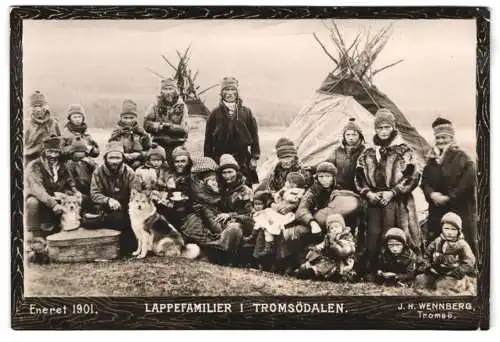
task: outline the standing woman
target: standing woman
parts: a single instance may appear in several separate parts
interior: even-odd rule
[[[418,185],[420,174],[416,167],[412,150],[402,139],[396,129],[394,114],[387,109],[383,108],[378,110],[375,116],[375,126],[374,147],[367,148],[359,157],[356,170],[355,180],[357,189],[361,196],[367,201],[366,216],[367,226],[364,262],[364,271],[369,272],[372,277],[377,269],[376,260],[382,243],[382,239],[387,230],[393,227],[401,228],[408,237],[408,244],[416,253],[420,254],[422,241],[415,204],[412,192]]]

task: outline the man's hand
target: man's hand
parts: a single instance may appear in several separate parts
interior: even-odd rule
[[[192,206],[192,210],[196,213],[200,213],[202,211],[203,207],[204,206],[198,203],[194,203]]]
[[[64,211],[64,207],[62,205],[58,204],[57,204],[53,207],[52,211],[53,209],[54,214],[59,215],[63,213]]]
[[[121,204],[116,200],[112,198],[111,197],[108,201],[108,205],[111,210],[115,211],[120,209],[121,208]]]
[[[446,263],[446,258],[444,254],[439,253],[435,253],[434,258],[434,262],[436,262],[438,264],[442,264]]]
[[[216,222],[220,223],[224,223],[231,218],[231,215],[227,213],[221,213],[220,215],[219,213],[215,219]]]
[[[369,202],[373,205],[375,205],[379,203],[381,199],[377,193],[370,191],[366,194],[366,196]]]
[[[442,196],[443,195],[439,192],[433,192],[429,194],[429,196],[432,202],[436,205],[437,205],[438,199],[438,198]]]
[[[382,206],[386,206],[394,197],[394,192],[390,191],[383,191],[381,194],[381,198],[379,202]]]
[[[249,165],[251,169],[255,170],[257,167],[257,159],[252,158],[250,161],[250,165]]]
[[[160,123],[159,128],[161,130],[166,130],[170,128],[171,124],[169,123]]]
[[[310,225],[311,229],[311,233],[313,234],[317,234],[321,232],[322,230],[319,224],[315,221],[311,221]]]
[[[437,201],[436,205],[441,206],[446,205],[449,201],[450,200],[449,196],[444,195],[440,195],[437,200]]]

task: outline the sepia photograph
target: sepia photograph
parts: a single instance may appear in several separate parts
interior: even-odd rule
[[[475,24],[474,20],[343,20],[185,21],[165,20],[149,22],[105,21],[29,21],[24,24],[23,84],[26,104],[24,133],[26,260],[26,295],[57,296],[298,295],[401,295],[435,291],[442,295],[475,294],[477,242],[475,203]]]
[[[141,303],[145,315],[168,312],[233,312],[238,302],[223,301],[238,297],[252,297],[261,302],[239,304],[238,311],[248,307],[257,312],[299,312],[297,304],[262,304],[265,297],[316,297],[316,304],[299,304],[321,313],[346,314],[344,303],[319,299],[368,296],[382,302],[385,297],[442,299],[438,304],[410,317],[452,319],[459,311],[472,315],[482,299],[477,297],[489,242],[479,228],[481,199],[478,195],[479,101],[489,101],[478,97],[478,18],[389,19],[366,18],[210,19],[93,20],[58,20],[22,19],[22,50],[22,125],[16,139],[22,139],[21,223],[12,230],[22,229],[22,295],[25,299],[48,297],[83,297],[122,297],[189,298],[189,303],[165,304],[155,301]],[[72,302],[72,313],[98,314],[99,300],[91,304]],[[44,315],[45,306],[33,304],[21,310]],[[396,312],[411,311],[412,305],[397,304]],[[196,298],[213,298],[211,303],[197,302]],[[453,302],[454,298],[468,298],[468,302]],[[58,308],[66,314],[67,304]]]

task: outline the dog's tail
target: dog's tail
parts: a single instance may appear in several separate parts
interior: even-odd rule
[[[181,257],[183,257],[192,260],[196,259],[200,254],[200,247],[196,244],[188,243],[190,244],[186,244],[181,250]]]

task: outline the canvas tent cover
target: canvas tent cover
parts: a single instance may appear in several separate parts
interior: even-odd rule
[[[341,95],[316,92],[313,98],[308,105],[303,108],[285,132],[284,136],[288,138],[296,144],[299,159],[303,165],[315,166],[329,157],[332,153],[335,147],[340,144],[343,128],[350,118],[355,118],[358,125],[362,128],[366,140],[369,141],[373,138],[373,125],[374,117],[351,97]],[[260,168],[262,178],[266,176],[278,161],[274,156]]]

